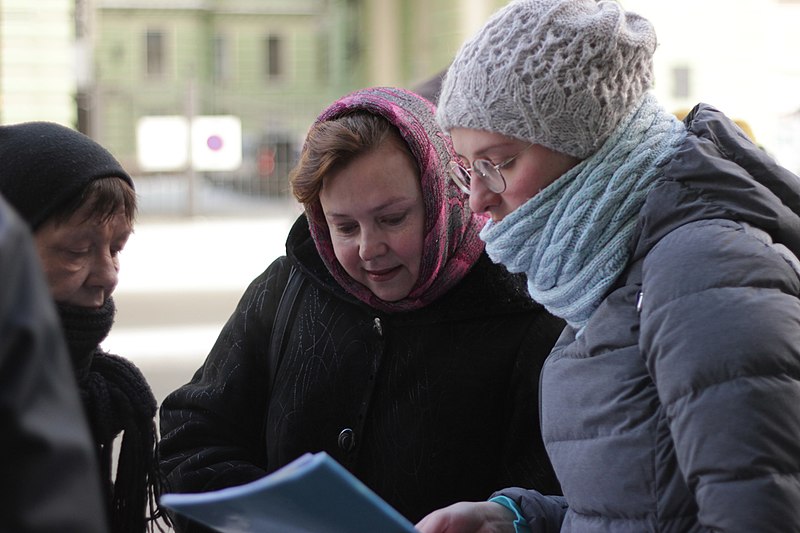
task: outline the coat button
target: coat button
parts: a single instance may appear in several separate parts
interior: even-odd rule
[[[338,444],[341,449],[346,452],[349,452],[353,450],[355,446],[355,438],[354,431],[349,428],[344,428],[340,433],[338,437]]]

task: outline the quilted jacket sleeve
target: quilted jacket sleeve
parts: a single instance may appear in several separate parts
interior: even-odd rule
[[[565,498],[558,496],[550,496],[544,495],[535,490],[513,487],[501,490],[493,494],[492,497],[505,496],[509,498],[515,503],[521,514],[527,521],[532,533],[557,533],[561,528],[568,506]]]
[[[699,522],[713,531],[784,531],[788,524],[800,524],[800,299],[800,279],[790,264],[773,246],[748,234],[740,223],[720,220],[706,220],[684,225],[664,237],[645,258],[643,269],[640,346],[666,412],[680,470],[697,501]]]

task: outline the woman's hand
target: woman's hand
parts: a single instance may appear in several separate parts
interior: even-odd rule
[[[491,502],[460,502],[430,513],[415,526],[422,533],[515,533],[513,522],[516,518],[513,512],[502,505]]]

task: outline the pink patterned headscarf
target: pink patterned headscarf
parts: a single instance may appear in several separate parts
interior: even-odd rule
[[[348,292],[372,307],[385,312],[407,311],[424,307],[443,295],[462,279],[479,258],[484,246],[478,233],[486,221],[484,216],[472,213],[468,206],[468,199],[448,177],[448,166],[453,157],[452,143],[436,124],[434,104],[413,93],[402,89],[377,87],[356,91],[335,102],[318,117],[315,124],[332,120],[354,111],[365,111],[384,117],[399,130],[401,136],[409,146],[419,168],[425,214],[424,243],[418,280],[406,298],[392,303],[381,299],[348,275],[335,256],[329,230],[319,200],[305,206],[312,238],[323,261],[338,283]]]

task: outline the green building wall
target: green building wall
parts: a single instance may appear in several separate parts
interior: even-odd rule
[[[229,114],[241,117],[245,162],[239,173],[252,173],[260,146],[279,141],[297,152],[307,129],[319,112],[333,100],[355,89],[372,85],[394,85],[412,87],[445,68],[471,28],[463,22],[468,16],[481,21],[505,1],[490,0],[96,0],[95,83],[89,92],[92,135],[114,152],[131,172],[139,173],[136,157],[136,123],[144,115],[206,115]],[[163,75],[147,76],[146,32],[158,31],[164,36]],[[266,37],[276,36],[281,44],[282,73],[277,77],[266,75]],[[220,41],[225,61],[217,59]]]

